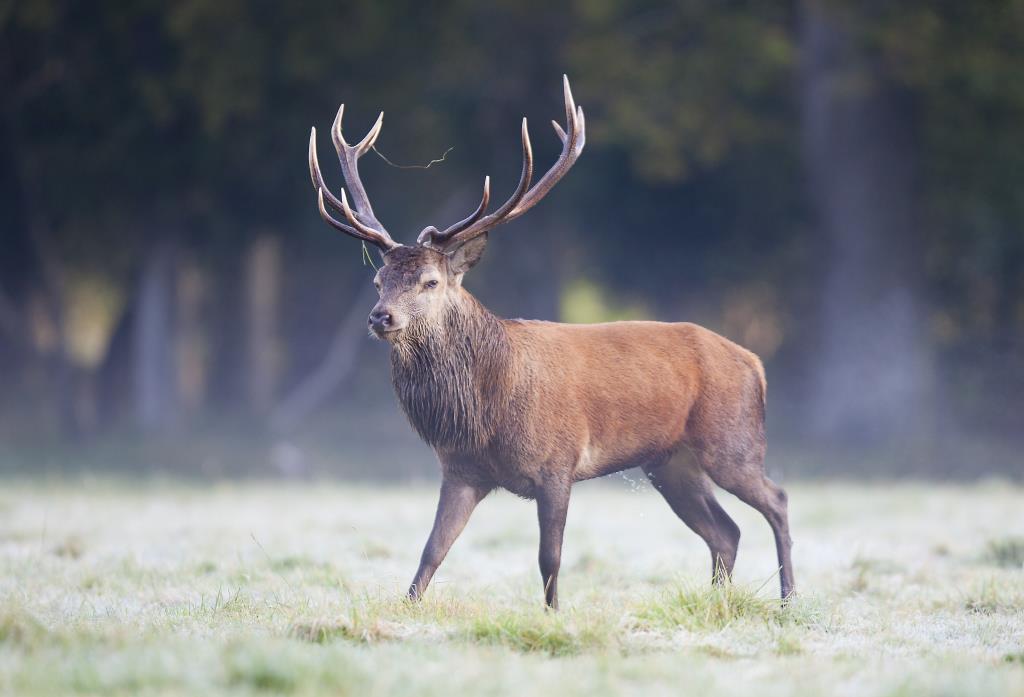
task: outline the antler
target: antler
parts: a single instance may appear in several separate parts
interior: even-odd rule
[[[368,134],[355,146],[349,145],[343,138],[341,127],[344,109],[344,103],[339,108],[331,130],[332,140],[338,155],[346,185],[351,193],[356,207],[355,212],[350,208],[345,191],[341,190],[341,199],[335,197],[325,183],[319,166],[316,149],[316,128],[311,129],[308,158],[313,187],[318,191],[318,207],[322,218],[336,229],[364,241],[372,243],[385,252],[399,246],[391,237],[376,217],[359,176],[357,160],[372,148],[381,130],[383,116],[382,112]],[[326,209],[325,200],[335,209],[343,213],[349,224],[336,220]]]
[[[489,199],[489,178],[485,178],[482,201],[476,211],[465,219],[441,232],[432,227],[425,228],[416,241],[425,246],[444,247],[462,244],[486,232],[496,226],[519,217],[538,203],[571,168],[581,153],[585,144],[585,122],[582,108],[575,105],[567,76],[563,75],[563,88],[567,125],[565,130],[557,122],[552,121],[555,130],[563,145],[562,152],[555,163],[533,188],[529,188],[533,171],[532,151],[525,117],[522,124],[523,166],[519,183],[510,199],[492,214],[484,216]]]

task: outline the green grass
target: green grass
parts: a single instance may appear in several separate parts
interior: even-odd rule
[[[965,595],[963,605],[965,609],[972,613],[989,614],[1009,614],[1024,615],[1024,584],[1020,578],[1007,581],[991,579],[984,579],[980,582],[974,583]]]
[[[490,612],[483,608],[468,619],[463,629],[457,632],[456,636],[471,642],[496,645],[522,652],[536,652],[552,656],[574,655],[587,651],[597,652],[618,647],[618,637],[610,614],[590,611],[550,612],[534,606],[525,608],[506,609]]]
[[[1024,570],[1012,560],[1024,530],[1024,489],[996,482],[967,486],[806,484],[789,486],[799,596],[784,607],[778,602],[772,534],[759,515],[725,495],[721,500],[744,530],[734,584],[711,586],[708,551],[649,488],[586,484],[574,494],[565,544],[559,613],[542,609],[533,506],[505,494],[484,501],[421,603],[402,598],[433,516],[433,488],[266,483],[202,486],[194,482],[6,481],[0,489],[0,694],[319,694],[361,695],[548,694],[884,695],[995,694],[1024,695]]]
[[[989,541],[984,556],[985,560],[997,566],[1016,569],[1024,571],[1024,536],[1012,536]]]
[[[639,606],[636,615],[639,627],[665,629],[683,628],[696,632],[709,632],[724,629],[736,623],[761,623],[780,626],[790,624],[810,625],[816,621],[816,603],[810,598],[795,597],[784,605],[775,597],[761,593],[766,583],[756,588],[738,583],[715,585],[685,580],[643,600]]]

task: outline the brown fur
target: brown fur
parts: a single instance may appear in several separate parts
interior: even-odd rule
[[[329,192],[317,161],[315,128],[310,133],[308,161],[321,217],[334,228],[378,247],[386,259],[374,282],[382,296],[369,317],[372,333],[392,344],[393,385],[412,426],[438,453],[444,477],[436,517],[408,596],[419,598],[480,500],[498,486],[537,501],[540,542],[539,562],[547,605],[557,608],[557,578],[571,484],[639,465],[682,520],[705,540],[711,552],[713,580],[722,581],[732,572],[740,530],[714,499],[712,482],[730,491],[765,515],[775,534],[783,599],[793,591],[786,494],[765,476],[764,371],[758,357],[715,333],[692,324],[628,322],[582,326],[496,318],[462,288],[462,275],[482,257],[490,230],[527,212],[570,170],[582,151],[586,140],[583,110],[575,105],[566,75],[563,79],[566,124],[553,123],[564,148],[553,166],[531,187],[534,162],[525,118],[522,125],[523,163],[519,184],[509,200],[488,215],[490,188],[486,178],[480,205],[470,216],[442,231],[430,225],[420,233],[415,248],[396,244],[377,219],[358,175],[357,160],[368,152],[380,132],[383,114],[360,144],[348,145],[342,133],[343,104],[332,127],[332,136],[356,210]],[[672,457],[685,448],[697,456],[692,464]],[[326,205],[345,214],[346,223],[332,217]]]
[[[438,452],[444,479],[436,524],[409,594],[420,595],[478,501],[497,486],[537,502],[542,531],[541,564],[548,604],[557,605],[557,572],[569,493],[572,483],[641,466],[681,519],[705,539],[711,551],[714,577],[720,581],[732,572],[740,530],[713,498],[713,481],[764,513],[776,534],[783,598],[793,591],[785,494],[764,475],[764,402],[766,387],[763,365],[753,353],[706,329],[690,323],[630,322],[584,325],[498,319],[461,287],[462,274],[482,253],[482,242],[466,262],[429,249],[401,247],[389,253],[379,276],[382,308],[393,314],[399,329],[385,336],[392,344],[393,383],[400,402],[415,430]],[[685,449],[696,455],[693,463],[672,456]],[[428,290],[423,279],[438,283]]]

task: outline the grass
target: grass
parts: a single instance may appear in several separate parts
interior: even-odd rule
[[[1024,586],[1019,578],[1012,581],[999,581],[992,579],[984,579],[969,589],[965,596],[963,605],[965,609],[972,613],[989,614],[1024,614]]]
[[[1015,561],[1024,532],[1024,489],[999,482],[961,485],[789,485],[799,595],[785,607],[778,602],[772,534],[760,516],[727,496],[721,498],[744,532],[734,584],[710,586],[708,552],[649,488],[609,483],[580,486],[571,505],[560,584],[562,612],[542,609],[533,506],[503,494],[484,501],[420,604],[402,598],[433,516],[434,488],[261,483],[211,485],[78,480],[38,482],[6,481],[0,489],[0,694],[308,694],[375,695],[688,693],[792,695],[1024,694],[1024,569]]]
[[[984,556],[985,560],[997,566],[1024,570],[1024,536],[1012,536],[989,541]]]
[[[691,581],[675,585],[645,600],[637,612],[639,627],[669,629],[680,627],[693,631],[714,631],[726,628],[734,623],[753,620],[779,624],[786,622],[796,615],[794,609],[803,604],[794,600],[783,607],[776,598],[759,594],[758,590],[738,584],[710,586]]]

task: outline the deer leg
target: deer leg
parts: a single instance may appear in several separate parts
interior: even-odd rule
[[[557,587],[557,580],[560,564],[562,544],[570,494],[570,484],[559,482],[548,484],[541,488],[536,497],[540,532],[539,563],[542,580],[544,587],[546,605],[552,609],[558,610]]]
[[[705,541],[711,554],[713,583],[722,583],[730,579],[735,562],[740,536],[740,529],[715,499],[710,479],[694,467],[692,463],[674,461],[657,467],[644,467],[644,471],[654,486],[662,495],[679,518]]]
[[[477,505],[487,494],[489,490],[445,477],[442,483],[439,502],[432,530],[423,551],[417,572],[408,590],[407,596],[415,601],[425,592],[436,570],[444,559],[452,545],[464,528],[471,514]]]
[[[735,465],[735,460],[705,467],[717,484],[762,514],[773,530],[779,567],[781,597],[785,601],[795,590],[791,556],[792,541],[790,535],[788,517],[788,498],[786,492],[766,476],[764,468],[764,446],[740,459],[740,465]]]
[[[793,594],[795,588],[791,557],[792,540],[790,536],[788,518],[788,498],[784,490],[762,474],[755,478],[728,482],[721,485],[740,499],[760,512],[772,528],[775,540],[780,574],[780,584],[781,596],[784,601]]]

